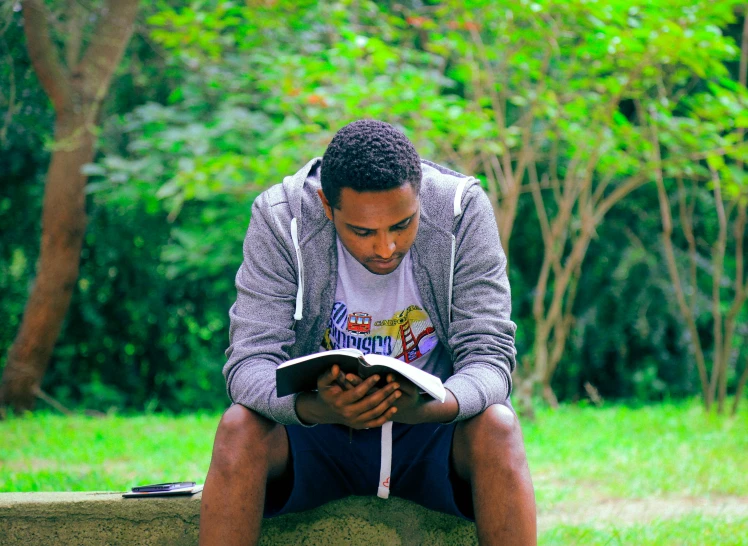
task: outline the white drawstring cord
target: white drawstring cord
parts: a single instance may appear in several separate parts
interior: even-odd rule
[[[454,201],[453,213],[455,218],[459,216],[462,212],[461,205],[461,201],[463,192],[467,182],[473,179],[472,177],[467,177],[462,179],[461,179],[456,188],[455,194]]]
[[[388,499],[390,492],[391,469],[392,457],[392,434],[393,422],[389,421],[382,425],[381,450],[381,456],[380,475],[377,496],[384,499]]]
[[[454,234],[452,234],[450,270],[448,289],[448,319],[451,323],[452,315],[452,299],[454,271],[456,252],[456,239]],[[462,212],[461,203],[462,195],[467,182],[473,179],[472,177],[466,177],[459,182],[456,188],[453,206],[453,214],[455,219],[460,216]]]
[[[453,289],[454,267],[456,248],[456,239],[453,233],[452,237],[451,249],[450,272],[448,288],[448,319],[451,323],[452,315],[452,293]]]
[[[291,222],[291,235],[296,254],[298,265],[298,285],[296,299],[296,304],[294,318],[296,321],[301,320],[303,316],[302,312],[303,306],[303,264],[298,237],[297,219],[293,218]]]

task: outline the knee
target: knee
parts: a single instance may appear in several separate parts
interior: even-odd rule
[[[221,466],[231,466],[239,464],[247,464],[248,461],[257,462],[268,457],[268,437],[278,425],[242,405],[234,404],[226,411],[219,422],[213,449],[213,462]]]
[[[480,414],[468,420],[465,424],[467,438],[472,459],[476,460],[484,458],[491,460],[493,465],[498,462],[513,463],[524,463],[525,459],[524,445],[520,425],[516,416],[507,406],[497,404],[491,406]]]

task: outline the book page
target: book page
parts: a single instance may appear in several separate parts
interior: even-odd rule
[[[363,357],[366,362],[373,366],[384,366],[405,377],[427,392],[428,394],[442,402],[446,400],[446,391],[440,379],[437,377],[414,366],[388,356],[370,354]]]
[[[362,352],[354,348],[342,348],[344,349],[339,349],[327,351],[323,351],[289,360],[284,363],[279,365],[278,368],[282,368],[310,360],[317,359],[322,355],[327,356],[333,355],[353,356],[357,358],[364,356]]]

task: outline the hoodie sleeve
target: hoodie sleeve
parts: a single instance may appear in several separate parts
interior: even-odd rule
[[[452,307],[452,320],[449,327],[448,339],[453,358],[454,373],[444,384],[453,393],[460,405],[456,420],[466,419],[483,411],[493,404],[504,403],[511,392],[511,374],[515,366],[515,354],[514,337],[517,326],[510,320],[511,296],[506,270],[507,261],[500,242],[497,225],[489,199],[478,185],[474,183],[466,192],[463,202],[463,212],[458,221],[455,233],[456,245]]]
[[[226,352],[228,359],[223,369],[228,394],[232,402],[245,406],[276,422],[283,424],[301,424],[295,409],[296,395],[278,398],[276,394],[275,370],[277,366],[289,359],[288,349],[295,342],[294,321],[295,297],[297,289],[297,265],[290,234],[290,226],[280,226],[273,212],[272,207],[288,207],[286,202],[272,204],[268,192],[264,192],[254,202],[249,226],[243,245],[243,261],[236,276],[237,299],[230,309],[230,344]]]

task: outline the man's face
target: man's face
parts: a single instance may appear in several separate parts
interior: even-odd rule
[[[343,188],[340,195],[339,208],[332,208],[320,189],[319,194],[324,206],[327,217],[333,222],[338,235],[343,245],[354,258],[372,273],[382,275],[390,273],[396,269],[414,242],[418,230],[420,209],[419,198],[413,187],[407,183],[395,189],[375,192],[358,192],[350,188]]]

